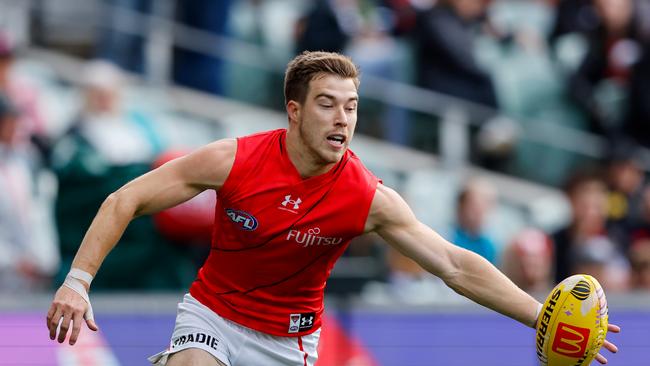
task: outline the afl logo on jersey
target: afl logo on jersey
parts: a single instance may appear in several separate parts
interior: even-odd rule
[[[258,225],[258,222],[256,218],[250,214],[244,211],[228,208],[225,211],[227,216],[231,219],[232,222],[238,225],[240,229],[248,231],[252,231],[256,229]]]

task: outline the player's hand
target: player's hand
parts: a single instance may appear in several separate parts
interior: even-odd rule
[[[75,344],[81,330],[81,325],[84,321],[88,328],[94,331],[99,330],[92,316],[84,320],[84,316],[90,307],[89,303],[80,295],[73,290],[65,286],[61,286],[56,293],[51,306],[47,314],[47,326],[49,330],[50,339],[54,341],[55,337],[59,343],[63,343],[72,323],[72,330],[69,340],[70,346]],[[57,328],[59,328],[59,333],[57,338]]]
[[[618,352],[618,347],[614,344],[606,340],[605,340],[602,346],[611,352],[614,353]],[[615,333],[619,333],[620,331],[620,327],[616,325],[612,324],[608,324],[608,332]],[[602,364],[605,364],[609,361],[603,355],[599,353],[595,358],[596,360]]]

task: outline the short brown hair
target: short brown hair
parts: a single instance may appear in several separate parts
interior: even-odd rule
[[[284,85],[285,104],[291,100],[295,100],[301,104],[305,102],[309,86],[309,82],[323,74],[330,74],[339,76],[342,78],[352,78],[356,87],[359,88],[359,70],[349,57],[337,53],[317,51],[318,52],[305,51],[290,61],[286,69]]]

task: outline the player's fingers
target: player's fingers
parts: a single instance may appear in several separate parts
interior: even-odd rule
[[[621,329],[618,325],[612,324],[608,324],[608,330],[609,332],[618,333],[622,330]]]
[[[54,303],[52,303],[47,313],[46,318],[46,325],[48,328],[49,330],[50,326],[50,322],[56,310],[56,307]]]
[[[92,319],[88,319],[87,318],[86,323],[89,329],[94,330],[92,331],[97,331],[99,329],[94,320]]]
[[[65,311],[63,317],[63,319],[61,323],[59,328],[59,332],[57,340],[59,343],[63,343],[65,339],[70,326],[71,321],[72,317],[72,311]]]
[[[69,344],[73,346],[76,342],[81,330],[81,325],[83,321],[83,315],[80,313],[76,313],[76,311],[72,318],[73,324],[72,332],[69,339]]]
[[[597,354],[595,358],[599,363],[603,364],[607,364],[608,360],[603,356],[601,354]]]
[[[614,344],[606,340],[605,340],[602,346],[611,352],[614,353],[618,352],[618,347]]]
[[[49,320],[48,325],[50,333],[50,339],[53,340],[56,338],[56,332],[62,315],[62,311],[58,306],[53,315]]]

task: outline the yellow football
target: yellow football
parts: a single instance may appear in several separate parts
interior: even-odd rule
[[[536,349],[538,358],[542,366],[584,366],[589,365],[599,351],[606,337],[608,321],[608,311],[606,298],[603,289],[595,278],[588,275],[580,274],[566,278],[554,288],[546,299],[538,319],[536,329]]]

